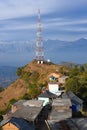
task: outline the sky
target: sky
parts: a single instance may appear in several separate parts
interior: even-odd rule
[[[28,40],[35,41],[36,39],[37,28],[38,18],[37,12],[39,7],[41,14],[42,30],[43,38],[44,40],[49,39],[50,39],[69,40],[67,41],[75,40],[81,38],[86,38],[87,40],[87,0],[0,0],[0,40],[7,41],[11,40],[15,41],[20,40],[24,40],[22,41]]]

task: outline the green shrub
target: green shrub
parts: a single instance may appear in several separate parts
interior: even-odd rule
[[[29,94],[31,98],[36,98],[41,92],[41,88],[39,87],[35,84],[30,84],[29,87]]]
[[[0,92],[1,92],[5,89],[3,87],[0,87]]]
[[[17,76],[21,76],[23,72],[23,67],[19,67],[16,72]]]
[[[29,72],[23,72],[22,77],[23,80],[28,81],[30,76],[31,76],[31,73]]]
[[[31,99],[30,95],[27,93],[25,93],[22,98],[23,99],[27,100]]]
[[[16,102],[17,102],[17,100],[13,98],[13,99],[10,100],[9,103],[10,104],[12,105],[13,104]]]

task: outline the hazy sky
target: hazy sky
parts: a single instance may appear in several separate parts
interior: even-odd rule
[[[87,0],[0,0],[0,40],[36,40],[37,24],[37,12],[38,8],[40,8],[41,14],[42,27],[43,39],[52,39],[69,40],[73,40],[81,38],[87,38]]]

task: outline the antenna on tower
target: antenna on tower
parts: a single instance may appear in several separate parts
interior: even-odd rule
[[[35,59],[39,62],[37,63],[41,63],[42,64],[44,60],[44,51],[43,46],[42,33],[41,19],[40,14],[40,9],[38,9],[38,27],[37,34],[36,47],[36,58]]]

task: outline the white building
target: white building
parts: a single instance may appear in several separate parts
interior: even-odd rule
[[[62,92],[62,90],[59,90],[59,84],[57,83],[49,83],[48,86],[48,90],[52,93],[58,96],[60,96]]]

